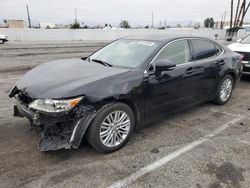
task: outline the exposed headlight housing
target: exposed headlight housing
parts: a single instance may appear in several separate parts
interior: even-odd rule
[[[38,99],[34,101],[29,104],[29,108],[40,111],[44,112],[53,113],[57,113],[61,112],[68,111],[77,105],[83,98],[84,97],[79,97],[77,98],[65,100],[61,100],[45,99]]]

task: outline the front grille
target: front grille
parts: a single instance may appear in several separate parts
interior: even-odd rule
[[[238,53],[243,55],[244,56],[243,61],[250,61],[250,52],[241,52],[235,51]]]
[[[27,104],[27,105],[33,101],[33,99],[27,96],[21,92],[18,94],[18,96],[19,100],[25,104]]]
[[[243,72],[250,72],[250,67],[243,66]]]

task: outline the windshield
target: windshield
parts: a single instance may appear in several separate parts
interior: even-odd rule
[[[153,52],[160,44],[160,42],[151,41],[135,40],[126,39],[122,39],[114,42],[101,49],[92,55],[90,56],[90,60],[99,60],[107,63],[113,66],[115,66],[127,68],[134,68],[142,64]]]
[[[246,37],[241,41],[241,43],[246,44],[250,44],[250,35]]]

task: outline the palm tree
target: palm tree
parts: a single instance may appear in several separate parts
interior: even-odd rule
[[[238,0],[237,6],[236,10],[234,23],[234,27],[238,26],[237,25],[238,19],[237,21],[239,11],[239,7],[241,0]]]
[[[234,24],[232,23],[233,21],[232,19],[233,15],[232,17],[232,12],[231,13],[230,27],[231,27],[231,23],[235,27],[244,25],[243,24],[243,22],[246,14],[250,6],[250,2],[249,0],[248,5],[246,1],[247,0],[238,0],[237,5],[236,11],[235,14]],[[231,0],[231,11],[234,11],[233,10],[233,0]]]
[[[231,13],[230,24],[230,28],[232,28],[233,16],[233,8],[234,2],[235,1],[231,0]]]
[[[242,26],[243,24],[244,19],[247,12],[249,8],[250,4],[250,3],[249,1],[247,7],[246,4],[246,0],[244,0],[244,11],[242,13],[242,18],[240,23],[239,26]]]

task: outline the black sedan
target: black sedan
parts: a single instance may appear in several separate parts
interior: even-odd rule
[[[215,41],[206,38],[196,37],[157,35],[146,35],[148,36],[130,37],[117,40],[99,50],[88,57],[77,59],[60,60],[42,64],[30,71],[19,80],[11,90],[9,97],[15,97],[14,116],[29,118],[32,128],[41,132],[41,140],[39,144],[40,151],[54,150],[65,148],[78,148],[84,136],[92,147],[98,151],[104,153],[116,151],[126,143],[132,134],[135,128],[140,128],[163,117],[190,107],[208,101],[213,101],[220,105],[228,102],[233,90],[241,75],[242,69],[241,56]]]

